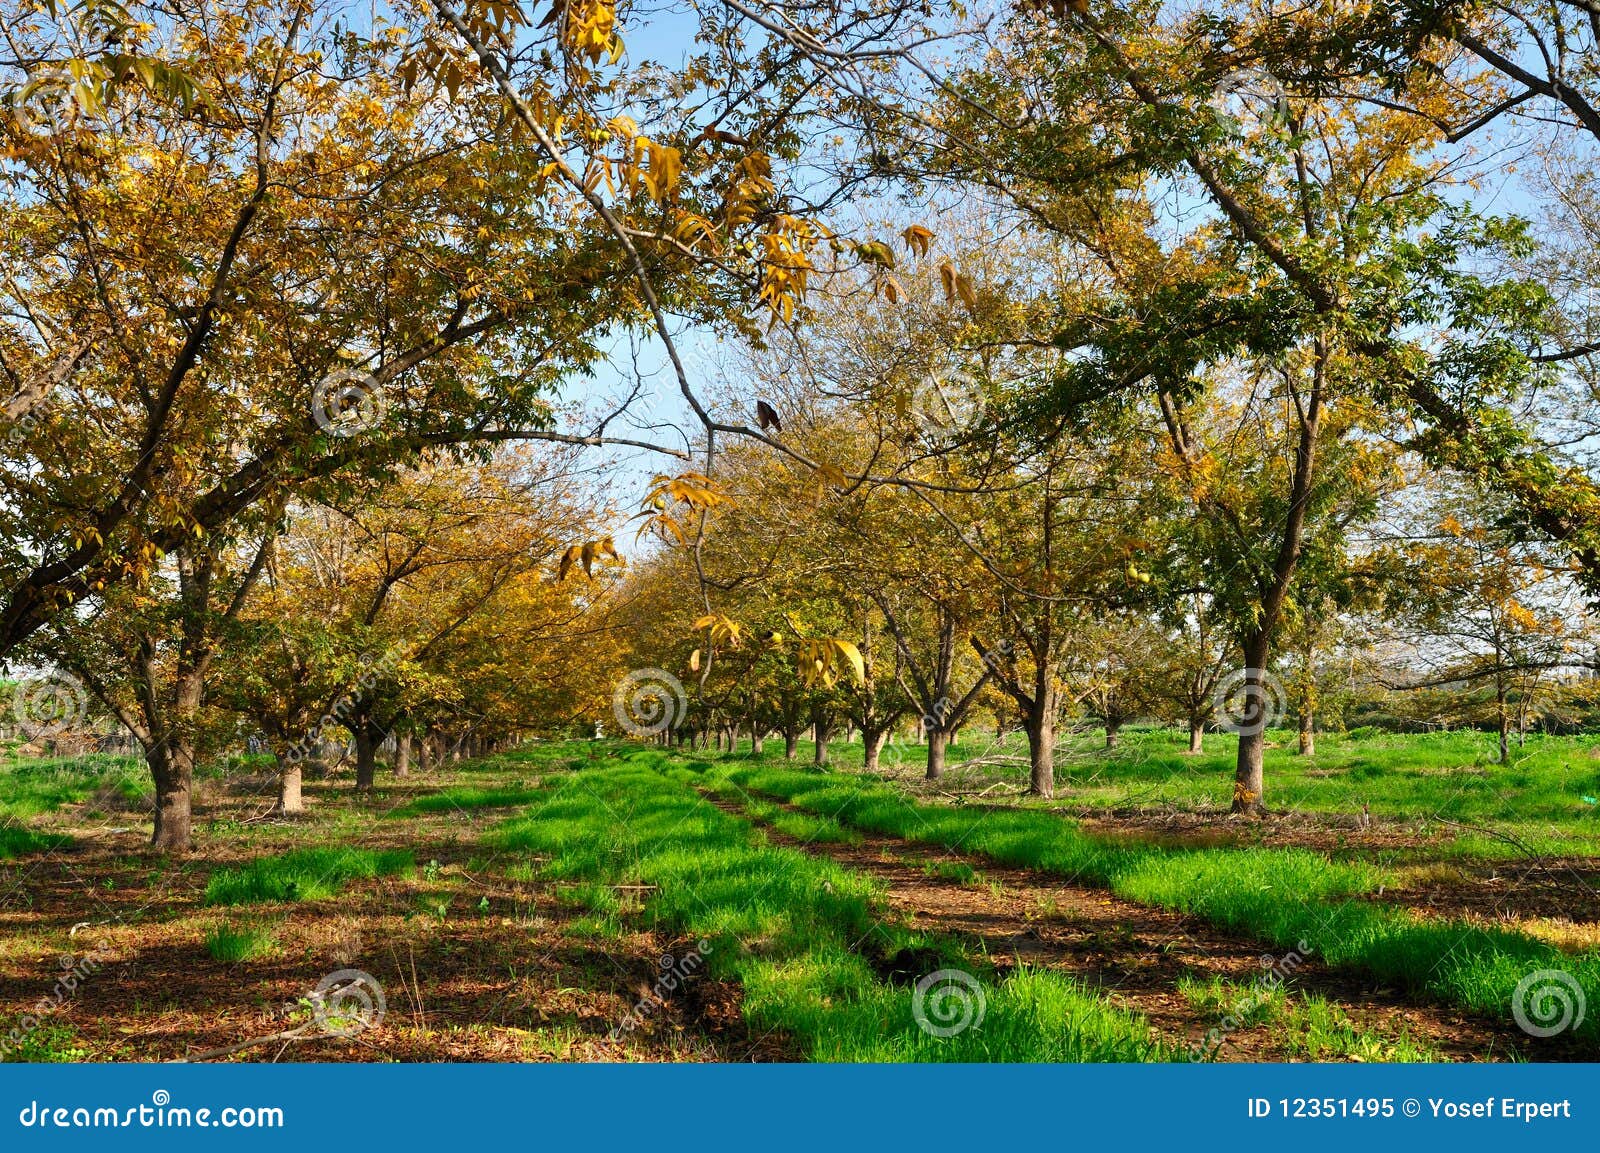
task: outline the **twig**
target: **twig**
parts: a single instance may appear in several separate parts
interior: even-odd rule
[[[305,1035],[314,1023],[307,1023],[294,1028],[251,1039],[231,1045],[204,1051],[184,1057],[171,1059],[168,1063],[185,1063],[230,1055],[260,1045],[280,1040],[290,1043],[331,1035],[319,1029],[315,1035],[310,1037]]]

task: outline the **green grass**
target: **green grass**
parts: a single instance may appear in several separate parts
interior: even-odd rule
[[[542,791],[536,787],[515,786],[496,788],[464,787],[449,788],[413,800],[390,811],[387,816],[398,818],[413,817],[431,813],[458,811],[468,812],[483,809],[520,807],[540,797]]]
[[[135,758],[98,754],[88,754],[76,757],[9,760],[9,754],[0,759],[0,861],[72,844],[69,836],[36,831],[27,827],[27,822],[53,812],[64,805],[82,802],[98,794],[109,793],[128,805],[142,804],[149,790],[144,766]]]
[[[84,1061],[88,1055],[87,1050],[81,1046],[77,1033],[70,1025],[45,1021],[27,1032],[13,1045],[8,1033],[0,1035],[0,1061],[20,1063],[70,1063]]]
[[[1498,765],[1495,734],[1470,730],[1405,735],[1371,730],[1317,734],[1317,753],[1300,757],[1294,731],[1269,729],[1265,759],[1266,801],[1271,809],[1354,819],[1365,804],[1379,824],[1402,824],[1433,839],[1425,853],[1501,860],[1518,856],[1518,848],[1502,838],[1475,832],[1473,827],[1491,828],[1546,856],[1600,854],[1600,735],[1566,736],[1530,734],[1520,746],[1513,740],[1510,765]],[[1236,738],[1229,734],[1207,734],[1200,755],[1187,754],[1187,735],[1170,728],[1135,726],[1124,729],[1117,749],[1106,750],[1099,730],[1060,733],[1056,751],[1056,801],[1027,800],[1029,806],[1102,809],[1136,807],[1223,811],[1231,804]],[[997,741],[992,733],[969,728],[951,749],[944,785],[950,791],[1014,797],[1027,785],[1027,745],[1020,732]],[[843,741],[830,744],[830,762],[839,769],[860,769],[862,745]],[[900,772],[914,778],[922,767],[923,748],[901,744]],[[1411,850],[1382,850],[1397,863],[1419,855]],[[753,763],[782,764],[781,751],[771,750]],[[1373,852],[1351,835],[1349,854]],[[801,741],[800,758],[808,761],[813,746]],[[983,764],[962,763],[983,755]]]
[[[63,847],[72,844],[72,838],[64,835],[41,833],[17,824],[0,823],[0,861],[36,852]]]
[[[1213,977],[1203,980],[1188,975],[1178,982],[1179,993],[1212,1023],[1200,1046],[1212,1057],[1232,1032],[1270,1026],[1269,1043],[1278,1049],[1269,1055],[1291,1060],[1385,1062],[1429,1062],[1443,1059],[1435,1049],[1404,1034],[1386,1039],[1361,1028],[1343,1010],[1315,994],[1290,992],[1281,984],[1263,982],[1246,985]]]
[[[262,926],[234,925],[224,922],[214,926],[205,934],[204,945],[209,955],[219,961],[234,963],[251,960],[269,955],[276,949],[277,943],[273,933]]]
[[[1512,744],[1510,765],[1498,765],[1496,736],[1472,730],[1424,734],[1376,732],[1318,733],[1315,755],[1299,756],[1295,732],[1271,729],[1265,759],[1266,802],[1274,810],[1353,816],[1366,804],[1379,822],[1400,822],[1451,838],[1456,854],[1506,858],[1516,851],[1503,841],[1478,835],[1461,826],[1488,826],[1513,835],[1540,853],[1594,854],[1600,847],[1600,805],[1584,800],[1600,798],[1600,737],[1529,735],[1522,745]],[[1057,747],[1058,803],[1075,807],[1173,806],[1182,809],[1226,809],[1231,803],[1236,738],[1228,734],[1207,734],[1201,755],[1187,754],[1187,734],[1164,728],[1138,727],[1124,730],[1119,747],[1108,752],[1098,731],[1063,735]],[[992,735],[973,732],[951,751],[950,786],[966,788],[999,782],[1025,784],[1026,764],[959,767],[962,759],[991,751],[1025,758],[1026,742],[1016,733],[995,747]],[[832,746],[839,764],[859,764],[860,748],[846,743]]]
[[[86,754],[78,757],[28,759],[0,764],[0,815],[21,822],[52,812],[63,805],[81,802],[104,790],[113,791],[128,803],[140,803],[150,790],[147,771],[137,758],[98,754]]]
[[[968,887],[979,885],[983,880],[982,876],[967,863],[960,861],[940,860],[927,862],[923,868],[924,874],[931,879],[949,881]]]
[[[412,873],[415,867],[411,853],[399,850],[375,851],[348,849],[301,849],[274,857],[259,858],[238,869],[225,869],[212,875],[205,890],[205,903],[209,905],[234,905],[260,902],[317,900],[333,896],[350,880]]]
[[[586,882],[568,897],[586,903],[606,931],[614,927],[616,884],[654,885],[638,915],[645,923],[706,941],[711,973],[741,982],[745,1016],[754,1030],[782,1030],[812,1059],[843,1061],[1131,1061],[1171,1058],[1141,1022],[1056,974],[1027,972],[999,982],[982,958],[966,956],[953,942],[912,932],[888,918],[876,883],[831,861],[767,843],[748,823],[718,809],[654,768],[667,760],[661,753],[643,752],[577,773],[522,816],[491,831],[487,842],[502,850],[536,855],[543,880]],[[911,954],[922,959],[919,968],[960,967],[978,978],[986,1004],[981,1025],[944,1039],[924,1032],[913,1015],[914,990],[878,975],[886,960]]]
[[[1248,985],[1227,981],[1214,975],[1203,981],[1189,974],[1178,981],[1178,992],[1196,1009],[1219,1023],[1228,1022],[1230,1028],[1246,1028],[1274,1023],[1282,1018],[1287,1010],[1289,996],[1282,984],[1266,982]]]
[[[856,828],[955,851],[982,854],[1003,864],[1039,870],[1108,889],[1125,899],[1185,912],[1280,948],[1298,948],[1303,940],[1324,963],[1359,969],[1417,995],[1506,1018],[1511,1014],[1513,992],[1522,977],[1545,968],[1566,971],[1581,984],[1591,1004],[1600,1004],[1600,953],[1569,955],[1522,933],[1450,920],[1422,920],[1399,908],[1359,898],[1376,890],[1384,872],[1364,863],[1339,861],[1303,849],[1231,848],[1192,849],[1091,836],[1057,813],[1034,810],[993,810],[913,802],[889,785],[864,775],[783,769],[734,760],[699,770],[710,781],[725,780],[748,792],[767,795]],[[1590,1014],[1578,1034],[1600,1037],[1600,1019]]]

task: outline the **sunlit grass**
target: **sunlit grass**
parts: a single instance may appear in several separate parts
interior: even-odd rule
[[[205,935],[203,943],[209,955],[219,961],[234,963],[248,961],[269,955],[276,949],[277,943],[274,935],[269,929],[259,926],[237,925],[224,922],[213,926]]]
[[[399,850],[323,849],[303,849],[272,857],[259,858],[238,869],[226,869],[212,875],[205,890],[205,903],[209,905],[231,905],[275,901],[302,901],[323,899],[334,895],[350,880],[411,873],[415,866],[411,852]]]
[[[1569,954],[1526,934],[1454,920],[1420,918],[1405,910],[1358,897],[1373,893],[1386,875],[1378,868],[1299,849],[1237,848],[1191,849],[1088,835],[1058,814],[1033,810],[991,811],[912,801],[887,784],[864,775],[799,771],[731,761],[714,769],[708,762],[687,762],[711,779],[725,778],[747,793],[764,794],[857,828],[947,849],[982,854],[1003,864],[1040,870],[1087,884],[1103,886],[1125,899],[1186,912],[1282,949],[1306,950],[1327,964],[1360,969],[1415,994],[1506,1018],[1511,1015],[1513,993],[1522,977],[1546,968],[1567,972],[1582,985],[1591,1003],[1600,1003],[1600,952]],[[1583,1033],[1600,1036],[1600,1021],[1588,1016],[1580,1028]]]
[[[589,882],[565,895],[595,910],[583,930],[609,934],[617,884],[652,885],[639,914],[645,923],[704,940],[712,973],[741,982],[744,1012],[753,1027],[790,1034],[811,1059],[861,1061],[1127,1061],[1168,1059],[1173,1055],[1153,1040],[1145,1023],[1055,973],[1024,973],[1000,982],[980,958],[968,957],[952,942],[911,932],[887,915],[877,883],[830,860],[766,843],[753,828],[647,767],[665,761],[660,754],[640,753],[621,765],[583,771],[570,785],[488,835],[494,847],[541,857],[540,875],[547,880]],[[945,965],[973,972],[984,1001],[981,1023],[947,1038],[930,1035],[913,1016],[914,990],[880,979],[872,961],[904,950],[932,951]]]

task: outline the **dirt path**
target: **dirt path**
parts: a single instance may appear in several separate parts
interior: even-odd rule
[[[1223,933],[1195,918],[1118,899],[1106,891],[1064,883],[1032,871],[998,865],[981,858],[926,850],[892,837],[864,834],[860,844],[802,842],[754,819],[734,802],[704,793],[718,807],[762,827],[772,841],[824,857],[877,878],[887,889],[889,905],[913,926],[975,942],[1001,969],[1023,964],[1066,972],[1121,1006],[1145,1016],[1166,1042],[1185,1047],[1199,1043],[1230,1009],[1204,1011],[1178,990],[1180,977],[1217,978],[1245,986],[1284,957],[1250,941]],[[1394,993],[1308,958],[1295,964],[1284,982],[1286,991],[1316,994],[1344,1013],[1355,1027],[1389,1041],[1405,1036],[1450,1061],[1498,1060],[1513,1055],[1560,1059],[1566,1053],[1543,1045],[1531,1052],[1527,1037],[1512,1025],[1468,1015],[1444,1007],[1410,1004]],[[1285,1059],[1283,1030],[1270,1024],[1232,1029],[1215,1057],[1219,1060],[1256,1061]],[[982,874],[978,885],[942,877],[935,870],[964,864]]]

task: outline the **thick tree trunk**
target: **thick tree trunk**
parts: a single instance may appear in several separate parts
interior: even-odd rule
[[[373,733],[364,726],[358,726],[355,731],[356,757],[356,781],[355,786],[358,791],[367,791],[372,789],[375,780],[376,762],[376,744]]]
[[[301,816],[305,812],[302,790],[303,772],[301,763],[297,760],[290,760],[280,755],[279,762],[280,786],[277,811],[281,816]]]
[[[1236,814],[1261,814],[1266,812],[1263,773],[1266,726],[1271,718],[1268,714],[1270,693],[1262,681],[1270,653],[1270,637],[1264,632],[1248,638],[1243,648],[1246,678],[1243,690],[1244,711],[1240,721],[1232,811]]]
[[[1235,790],[1232,811],[1237,814],[1258,814],[1265,813],[1263,776],[1265,736],[1264,731],[1251,730],[1240,733],[1236,764]]]
[[[1203,751],[1204,720],[1191,718],[1189,722],[1189,740],[1187,752],[1191,755],[1200,755]]]
[[[765,733],[758,724],[751,722],[751,752],[753,758],[763,756]]]
[[[1315,754],[1315,742],[1314,715],[1311,709],[1303,707],[1299,711],[1298,722],[1298,751],[1300,755],[1310,756]]]
[[[940,779],[946,767],[947,752],[950,736],[948,732],[941,728],[930,727],[926,728],[927,746],[926,779],[932,781]]]
[[[1105,749],[1110,750],[1119,746],[1121,721],[1110,721],[1105,726]]]
[[[412,738],[410,734],[396,735],[396,746],[394,766],[394,775],[398,778],[409,777],[412,746]]]
[[[785,743],[785,760],[794,761],[797,757],[798,732],[792,729],[786,729],[784,733]]]
[[[814,748],[814,766],[819,767],[826,767],[829,762],[829,739],[831,735],[831,725],[825,717],[818,715],[813,722]]]
[[[1038,706],[1029,717],[1025,726],[1030,746],[1030,794],[1046,798],[1054,796],[1054,772],[1053,763],[1055,711],[1052,693],[1042,706]]]
[[[187,852],[191,845],[192,831],[192,793],[194,750],[187,743],[170,737],[146,752],[155,786],[154,828],[151,843],[153,847],[166,852],[179,853]]]
[[[863,728],[864,770],[870,773],[877,773],[880,768],[880,756],[890,734],[888,729],[878,730]]]

